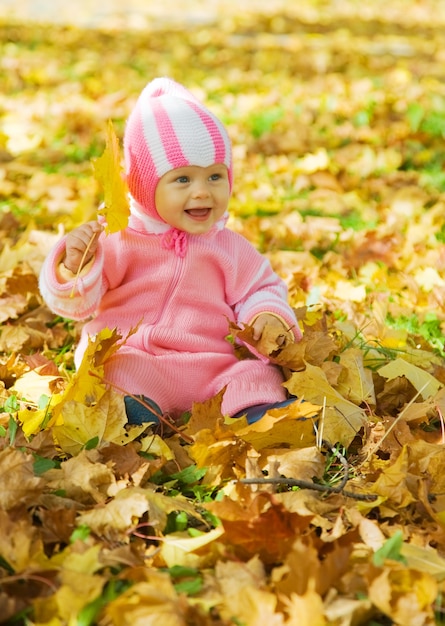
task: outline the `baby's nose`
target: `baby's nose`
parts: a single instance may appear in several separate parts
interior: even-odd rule
[[[196,198],[204,198],[209,196],[210,194],[208,186],[205,182],[197,182],[193,190],[193,196]]]

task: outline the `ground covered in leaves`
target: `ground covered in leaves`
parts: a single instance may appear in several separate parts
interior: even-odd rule
[[[444,359],[445,247],[445,90],[444,13],[441,1],[357,3],[347,0],[340,3],[292,2],[283,14],[231,16],[212,26],[149,32],[103,32],[10,23],[1,23],[0,93],[0,378],[0,527],[0,623],[44,625],[283,626],[431,625],[445,623],[445,363]],[[98,336],[78,374],[73,373],[73,351],[80,325],[56,317],[44,306],[37,288],[37,274],[48,249],[63,232],[94,216],[101,196],[90,163],[102,153],[109,118],[121,136],[125,118],[144,83],[157,75],[168,75],[188,85],[226,122],[234,144],[236,178],[230,224],[263,251],[286,281],[305,335],[299,346],[267,346],[273,360],[285,370],[288,389],[306,401],[270,414],[254,427],[220,416],[220,396],[193,407],[189,421],[177,430],[167,423],[160,431],[126,426],[121,396],[103,383],[103,364],[124,339],[112,328]],[[250,329],[229,329],[251,343]]]

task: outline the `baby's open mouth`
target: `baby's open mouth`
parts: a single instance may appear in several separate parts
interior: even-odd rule
[[[210,211],[210,208],[206,207],[202,207],[204,208],[197,208],[185,210],[187,214],[194,218],[202,218],[207,217]]]

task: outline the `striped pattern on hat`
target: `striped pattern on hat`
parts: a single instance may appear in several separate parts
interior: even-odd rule
[[[155,190],[160,178],[167,172],[177,168],[192,165],[206,167],[218,163],[224,163],[228,169],[230,189],[232,185],[232,160],[231,143],[227,132],[221,121],[201,103],[183,86],[168,78],[156,78],[145,87],[128,119],[124,136],[124,146],[127,182],[131,194],[149,216],[161,219],[155,208]]]

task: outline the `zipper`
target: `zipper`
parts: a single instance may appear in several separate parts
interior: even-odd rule
[[[184,265],[184,258],[174,255],[176,260],[174,272],[167,291],[161,308],[156,320],[155,324],[158,324],[162,318],[167,308],[170,303],[172,296],[179,283],[182,276]]]

